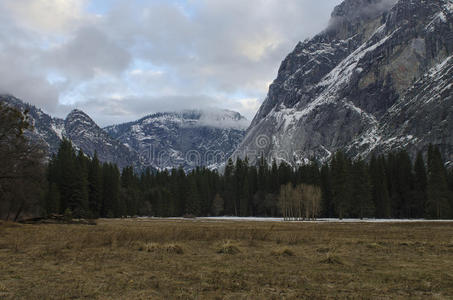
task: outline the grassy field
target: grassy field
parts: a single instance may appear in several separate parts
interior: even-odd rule
[[[453,223],[375,223],[361,224],[339,223],[287,223],[169,220],[99,220],[97,225],[24,225],[0,222],[0,299],[306,299],[453,299]]]

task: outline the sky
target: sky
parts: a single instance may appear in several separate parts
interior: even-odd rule
[[[0,0],[0,93],[11,94],[42,109],[53,116],[64,117],[71,109],[78,108],[89,114],[99,125],[104,126],[135,120],[150,113],[188,109],[229,109],[239,112],[251,120],[266,96],[269,86],[276,76],[281,62],[297,43],[318,33],[326,27],[333,7],[341,0],[110,0]]]

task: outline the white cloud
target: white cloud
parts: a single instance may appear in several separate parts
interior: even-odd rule
[[[152,112],[205,107],[218,107],[236,110],[251,118],[266,94],[270,82],[275,78],[280,63],[298,42],[321,31],[327,25],[331,9],[341,0],[284,0],[234,0],[141,1],[121,0],[108,2],[106,13],[101,16],[86,11],[88,1],[92,7],[98,5],[97,0],[1,0],[0,5],[0,74],[4,79],[0,83],[0,92],[10,92],[47,110],[64,115],[72,105],[83,109],[102,125],[129,120]],[[58,106],[58,101],[64,105]]]
[[[87,1],[85,0],[2,0],[2,4],[0,4],[5,12],[13,16],[15,22],[20,25],[34,31],[38,31],[44,33],[61,33],[74,27],[82,20],[84,16],[83,9]]]

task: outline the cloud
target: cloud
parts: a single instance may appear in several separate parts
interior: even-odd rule
[[[390,10],[399,0],[377,0],[373,1],[363,0],[347,0],[343,2],[343,3],[336,7],[329,22],[328,30],[335,29],[340,24],[346,21],[356,20],[360,18],[374,18],[380,15],[384,12]]]
[[[87,1],[85,0],[1,0],[0,9],[9,15],[14,16],[14,20],[17,24],[33,31],[37,31],[43,33],[60,33],[78,25],[77,24],[83,17],[83,9]]]
[[[0,4],[0,75],[4,78],[0,84],[0,91],[12,93],[60,116],[64,115],[72,107],[82,108],[102,125],[130,120],[151,112],[210,107],[226,108],[239,111],[251,119],[266,94],[270,82],[275,78],[280,63],[299,41],[319,32],[327,26],[331,9],[341,0],[288,0],[284,1],[270,0],[185,0],[151,1],[131,0],[104,1],[98,0],[3,0]]]
[[[53,48],[48,51],[46,59],[49,66],[53,67],[59,72],[65,76],[73,79],[82,81],[92,79],[96,74],[105,73],[115,75],[119,75],[128,68],[131,61],[131,56],[128,51],[120,46],[112,40],[103,32],[94,26],[87,26],[77,30],[74,37],[70,39],[65,43]]]

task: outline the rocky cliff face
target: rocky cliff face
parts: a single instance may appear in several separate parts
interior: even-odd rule
[[[129,149],[118,141],[107,135],[90,117],[80,110],[74,110],[69,114],[65,120],[57,118],[53,118],[41,110],[14,97],[6,95],[0,95],[0,100],[23,111],[28,110],[28,114],[34,129],[27,133],[31,138],[42,143],[48,150],[49,153],[57,153],[62,138],[67,138],[71,140],[75,148],[80,149],[87,155],[92,156],[97,152],[100,161],[116,163],[121,168],[131,165],[141,169],[139,157],[137,153]]]
[[[112,137],[117,139],[135,151],[139,152],[143,164],[152,166],[160,169],[177,168],[182,166],[187,172],[197,166],[206,166],[210,168],[216,168],[224,162],[233,152],[242,140],[248,123],[245,118],[238,113],[226,110],[209,111],[186,111],[178,113],[160,113],[147,116],[135,122],[111,126],[104,129]]]
[[[325,31],[311,39],[298,44],[283,62],[279,70],[278,76],[270,87],[267,97],[251,124],[243,141],[235,154],[252,158],[262,155],[296,164],[313,157],[322,161],[328,159],[333,152],[343,148],[353,156],[369,157],[371,153],[388,151],[405,147],[412,153],[424,148],[430,143],[440,145],[445,156],[452,160],[453,134],[452,93],[453,33],[453,0],[428,1],[424,0],[347,0],[334,9],[329,26]]]
[[[134,166],[141,169],[140,161],[138,153],[128,148],[117,140],[111,137],[103,130],[86,114],[82,111],[78,110],[73,110],[66,118],[64,123],[65,127],[65,136],[69,139],[79,148],[83,150],[87,155],[93,156],[96,151],[98,156],[101,161],[110,162],[117,164],[119,168],[123,168],[127,166]]]
[[[34,129],[27,133],[31,138],[42,143],[52,153],[56,153],[63,138],[70,139],[76,149],[81,149],[86,155],[93,156],[96,151],[100,161],[116,163],[120,168],[127,166],[133,166],[138,170],[142,170],[147,167],[165,169],[183,167],[185,171],[189,171],[198,166],[206,166],[210,168],[216,168],[223,164],[226,158],[230,157],[243,138],[249,122],[237,112],[221,110],[187,111],[176,113],[159,113],[147,116],[137,121],[113,126],[102,129],[86,114],[79,110],[74,110],[64,119],[53,118],[39,109],[12,96],[0,95],[0,100],[23,111],[27,110]]]

